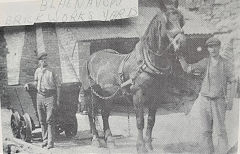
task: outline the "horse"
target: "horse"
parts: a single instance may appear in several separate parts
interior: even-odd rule
[[[157,100],[154,98],[159,94],[155,92],[161,88],[161,83],[164,82],[164,78],[172,73],[172,63],[169,57],[177,53],[185,43],[185,36],[182,30],[184,23],[183,15],[174,7],[166,7],[165,5],[161,5],[158,13],[152,19],[144,34],[134,48],[129,54],[120,54],[116,51],[111,49],[106,49],[93,53],[88,60],[86,64],[85,71],[80,92],[81,101],[82,100],[90,99],[90,106],[92,107],[88,115],[91,129],[93,135],[92,144],[99,146],[99,136],[96,127],[94,114],[92,114],[94,110],[94,104],[100,104],[102,107],[101,113],[103,121],[104,138],[108,146],[114,145],[115,143],[110,129],[108,120],[114,98],[124,95],[131,95],[136,117],[136,122],[138,133],[136,148],[139,153],[153,150],[152,141],[152,132],[155,121],[155,116],[157,109]],[[144,104],[147,104],[148,108],[148,119],[145,140],[143,136],[144,122]]]

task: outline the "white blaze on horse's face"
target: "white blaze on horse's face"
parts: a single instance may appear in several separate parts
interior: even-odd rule
[[[172,44],[174,48],[174,51],[178,51],[179,50],[181,46],[183,46],[186,40],[186,38],[184,34],[182,33],[177,34],[174,38],[174,39],[171,40]]]

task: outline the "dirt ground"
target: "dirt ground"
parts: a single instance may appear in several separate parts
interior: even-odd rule
[[[134,113],[130,115],[129,124],[130,124],[128,128],[128,121],[127,114],[123,113],[112,113],[112,116],[110,118],[110,126],[113,134],[116,140],[116,146],[113,148],[107,148],[103,141],[102,142],[101,148],[96,148],[91,146],[88,121],[88,117],[84,115],[77,113],[78,127],[78,132],[76,136],[71,139],[66,139],[63,133],[59,135],[56,140],[55,148],[47,151],[49,153],[69,154],[72,153],[102,153],[106,154],[115,153],[136,153],[135,142],[136,144],[136,133],[137,135],[135,119]],[[199,125],[198,112],[198,104],[196,103],[193,107],[190,113],[186,115],[183,113],[174,113],[162,115],[164,109],[158,109],[155,126],[153,130],[153,143],[154,151],[150,153],[185,153],[183,154],[192,153],[198,153],[198,147],[199,149],[198,141],[199,133],[201,126]],[[238,102],[236,101],[231,111],[227,111],[226,120],[226,124],[230,148],[237,142],[238,134],[238,110],[239,112]],[[2,127],[3,142],[7,142],[3,139],[9,138],[13,138],[10,128],[10,118],[11,112],[6,109],[1,109]],[[33,132],[33,137],[34,135],[32,146],[40,147],[41,143],[39,142],[40,130],[39,128]],[[32,151],[24,150],[19,153],[42,153],[39,151]],[[102,124],[101,117],[98,117],[99,121],[101,125],[97,127],[100,131],[102,128]]]

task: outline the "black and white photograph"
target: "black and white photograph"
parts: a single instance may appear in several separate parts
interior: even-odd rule
[[[1,142],[0,153],[11,154],[134,154],[240,154],[238,138],[240,117],[239,113],[240,93],[240,0],[234,0],[0,0],[0,100],[1,108],[0,121],[0,132]]]

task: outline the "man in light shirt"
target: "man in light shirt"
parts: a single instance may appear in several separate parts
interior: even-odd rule
[[[53,148],[54,146],[54,134],[55,130],[54,123],[55,121],[54,112],[56,108],[57,98],[57,80],[56,75],[53,70],[49,68],[47,63],[46,61],[47,57],[47,53],[40,53],[38,56],[39,63],[39,67],[36,69],[34,77],[34,82],[25,84],[26,91],[27,89],[28,91],[30,86],[34,86],[37,90],[37,107],[38,115],[42,130],[42,136],[43,142],[42,147],[47,147],[47,149]]]
[[[225,114],[227,109],[231,109],[232,102],[233,96],[232,96],[234,88],[232,83],[233,81],[233,66],[226,60],[219,55],[221,44],[220,40],[214,37],[210,37],[206,42],[206,45],[209,52],[210,56],[201,60],[197,63],[191,64],[187,64],[184,58],[180,57],[179,60],[184,71],[188,73],[201,72],[205,73],[198,99],[200,104],[200,119],[202,131],[200,139],[201,153],[209,153],[226,154],[228,149],[228,142],[226,130],[224,122],[225,120]],[[218,146],[214,147],[212,137],[212,132],[215,132],[217,137],[217,145]]]

